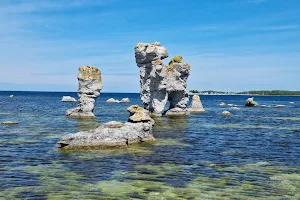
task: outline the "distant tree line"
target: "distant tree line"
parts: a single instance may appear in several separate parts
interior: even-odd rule
[[[296,91],[280,90],[261,90],[257,91],[253,90],[251,91],[243,92],[239,92],[236,94],[245,94],[262,95],[300,95],[300,91]]]

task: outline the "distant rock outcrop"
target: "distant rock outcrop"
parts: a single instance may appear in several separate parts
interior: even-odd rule
[[[223,111],[222,114],[224,116],[231,116],[232,114],[228,111]]]
[[[163,81],[166,75],[167,67],[163,64],[162,60],[168,57],[167,49],[163,46],[161,46],[159,42],[151,43],[138,43],[135,47],[135,56],[137,65],[140,69],[140,80],[141,92],[140,90],[141,99],[145,109],[149,110],[152,115],[160,116],[164,108],[167,101],[166,85],[166,81]]]
[[[187,88],[187,78],[189,77],[190,71],[190,65],[184,62],[182,62],[182,56],[176,56],[171,59],[171,60],[167,69],[166,82],[168,96],[168,100],[170,103],[170,107],[166,113],[166,115],[188,115],[189,113],[187,109],[187,104],[189,100],[189,96]]]
[[[246,101],[245,106],[250,107],[256,107],[260,105],[255,101],[254,102],[254,97],[250,98],[249,97]]]
[[[75,102],[78,101],[74,98],[70,96],[63,96],[61,102]]]
[[[134,143],[138,143],[148,141],[154,141],[155,139],[152,134],[152,128],[154,121],[150,117],[148,111],[142,108],[137,105],[133,105],[128,108],[130,115],[128,122],[123,123],[121,122],[112,121],[104,124],[100,126],[96,129],[89,131],[79,132],[75,134],[69,134],[65,136],[57,143],[61,148],[66,149],[82,149],[103,148],[108,147],[127,146]]]
[[[130,99],[128,98],[124,98],[119,102],[122,103],[130,103]]]
[[[226,104],[223,102],[222,102],[218,105],[221,107],[226,107]]]
[[[188,109],[189,113],[190,112],[198,113],[205,112],[205,109],[204,109],[201,101],[199,96],[198,95],[194,95],[192,99],[192,101],[190,107]]]
[[[109,98],[106,102],[111,103],[119,103],[120,101],[113,98]]]
[[[100,91],[102,88],[102,81],[101,74],[100,70],[95,67],[89,66],[84,66],[79,68],[78,80],[79,84],[78,91],[78,96],[79,98],[77,107],[73,109],[67,110],[66,113],[67,116],[76,117],[95,117],[95,116],[93,112],[96,100],[99,95],[100,97]]]

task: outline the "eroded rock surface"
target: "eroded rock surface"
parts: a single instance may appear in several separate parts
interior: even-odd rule
[[[245,106],[250,107],[256,107],[260,105],[255,101],[254,102],[254,97],[250,98],[249,97],[246,101]]]
[[[168,96],[168,100],[170,103],[170,107],[166,113],[166,115],[185,115],[189,114],[188,110],[187,109],[187,104],[189,100],[189,96],[187,88],[187,78],[189,77],[190,71],[190,65],[184,62],[182,62],[182,56],[176,56],[171,59],[171,60],[167,69],[166,82],[166,88]]]
[[[138,43],[135,47],[135,56],[137,65],[140,69],[140,83],[141,89],[140,93],[142,102],[144,104],[144,108],[150,111],[152,115],[156,115],[160,116],[164,108],[167,101],[166,83],[164,80],[166,75],[167,67],[163,64],[162,60],[168,57],[168,53],[166,48],[159,43],[156,42],[151,44],[149,43]]]
[[[142,108],[137,105],[133,105],[128,108],[130,115],[128,122],[120,122],[112,121],[104,124],[93,130],[80,132],[73,134],[69,134],[65,136],[57,143],[61,148],[66,149],[89,149],[110,147],[127,146],[134,143],[138,143],[148,141],[154,141],[155,139],[152,134],[152,128],[154,121],[150,117],[148,111]]]
[[[189,112],[198,113],[205,112],[205,109],[204,109],[201,101],[199,95],[194,95],[192,99],[192,101],[190,107],[188,109]]]
[[[100,91],[102,88],[102,83],[101,72],[98,68],[90,66],[83,66],[79,68],[78,80],[79,84],[78,91],[78,104],[76,108],[70,109],[66,111],[66,115],[68,116],[75,117],[95,117],[94,113],[93,112],[96,100],[99,95],[100,97]]]

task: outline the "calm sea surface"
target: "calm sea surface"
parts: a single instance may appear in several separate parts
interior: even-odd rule
[[[62,151],[56,148],[56,143],[63,135],[96,128],[101,124],[113,120],[127,121],[128,115],[126,108],[134,104],[141,105],[139,94],[102,93],[95,108],[96,118],[87,120],[68,118],[64,114],[67,109],[75,107],[78,103],[64,103],[60,101],[63,95],[69,95],[77,98],[77,93],[19,92],[0,92],[0,102],[5,101],[5,104],[0,104],[0,121],[16,121],[21,124],[14,126],[6,126],[0,125],[0,199],[146,199],[300,199],[300,97],[256,96],[255,100],[262,104],[271,105],[284,104],[286,108],[245,108],[243,105],[248,96],[229,96],[223,95],[217,96],[201,96],[202,103],[206,109],[205,113],[199,115],[195,114],[180,118],[172,118],[164,117],[155,119],[156,122],[153,133],[157,141],[153,143],[144,143],[121,149],[115,149],[80,151]],[[225,118],[220,113],[227,109],[217,106],[221,102],[237,104],[242,110],[232,111],[233,116]],[[131,99],[131,104],[111,104],[105,102],[109,98],[121,99],[127,97]],[[8,98],[12,93],[15,98]]]

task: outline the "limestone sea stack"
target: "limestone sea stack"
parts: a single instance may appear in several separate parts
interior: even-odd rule
[[[167,49],[163,46],[161,46],[159,42],[151,43],[138,43],[135,47],[135,56],[137,65],[140,70],[140,83],[141,89],[140,91],[141,99],[145,109],[151,111],[149,112],[153,115],[161,116],[161,114],[164,109],[165,105],[167,101],[166,84],[164,80],[166,75],[167,67],[163,64],[162,60],[168,57]]]
[[[79,68],[78,79],[79,84],[78,89],[78,104],[76,108],[70,109],[65,112],[67,116],[84,118],[91,117],[95,117],[94,113],[93,112],[96,100],[99,95],[100,97],[100,91],[102,88],[102,83],[101,72],[98,68],[90,66],[83,66]]]
[[[171,59],[171,60],[167,69],[166,82],[166,88],[168,96],[168,100],[170,103],[170,107],[166,113],[166,115],[188,115],[189,113],[187,108],[187,104],[189,100],[189,96],[187,88],[187,78],[189,77],[190,71],[190,66],[188,63],[182,62],[182,56],[176,56]]]
[[[205,109],[204,109],[201,101],[199,95],[194,95],[192,99],[192,101],[190,107],[189,106],[188,110],[191,114],[192,112],[194,113],[198,113],[205,112]]]
[[[250,107],[256,107],[260,105],[255,101],[254,102],[254,97],[250,98],[249,97],[246,101],[245,106]]]
[[[137,105],[133,105],[128,108],[130,115],[128,122],[120,122],[112,121],[104,124],[93,130],[81,132],[74,134],[69,134],[65,136],[57,143],[61,148],[66,149],[87,149],[104,148],[111,147],[126,146],[130,145],[134,143],[138,143],[148,141],[154,141],[155,139],[152,134],[152,128],[154,121],[150,117],[148,111],[142,108]]]

